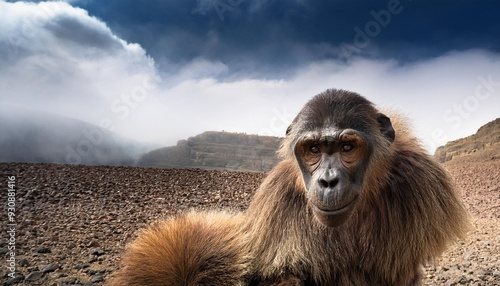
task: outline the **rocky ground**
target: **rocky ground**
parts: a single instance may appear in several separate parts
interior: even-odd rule
[[[466,240],[452,247],[433,265],[426,267],[424,285],[500,285],[500,160],[492,160],[483,162],[447,163],[446,166],[455,179],[470,213],[473,227]]]
[[[126,244],[134,238],[136,231],[151,221],[189,209],[231,209],[244,210],[263,177],[264,173],[242,173],[238,172],[120,167],[96,167],[43,164],[9,164],[1,163],[0,168],[2,210],[0,215],[1,227],[0,255],[1,259],[0,280],[5,285],[101,285],[112,272],[117,269],[118,260]],[[455,178],[470,211],[474,226],[468,238],[451,247],[444,256],[425,268],[425,285],[500,285],[500,160],[492,158],[483,162],[447,163],[447,167]],[[6,206],[8,202],[8,175],[15,175],[15,216],[10,227]],[[8,240],[13,233],[15,229],[15,279],[9,278],[10,271],[7,260],[10,256]]]

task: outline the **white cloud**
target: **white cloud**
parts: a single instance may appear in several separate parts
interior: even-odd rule
[[[139,45],[128,43],[114,35],[105,23],[91,16],[85,11],[64,2],[45,2],[30,4],[22,2],[10,3],[0,1],[1,16],[0,22],[0,103],[16,103],[98,124],[110,125],[117,133],[140,140],[171,144],[180,139],[195,135],[206,130],[222,130],[283,136],[287,126],[306,101],[316,94],[328,88],[341,88],[358,92],[380,106],[392,107],[408,115],[415,125],[417,133],[426,140],[426,146],[431,150],[449,140],[469,135],[486,122],[500,116],[500,56],[482,51],[457,52],[410,64],[402,65],[392,60],[380,60],[354,59],[348,64],[332,60],[311,63],[296,69],[290,79],[241,79],[232,81],[216,80],[232,73],[224,63],[198,58],[159,78],[153,61]],[[494,84],[481,89],[481,96],[477,97],[476,90],[484,81],[490,81]]]
[[[4,59],[5,64],[0,67],[0,101],[36,106],[39,109],[52,111],[59,114],[70,116],[89,121],[95,121],[108,111],[111,102],[125,93],[129,92],[136,86],[140,85],[144,78],[153,78],[155,74],[154,62],[139,45],[127,43],[114,35],[104,23],[88,14],[85,10],[73,7],[65,2],[42,2],[37,4],[21,2],[9,3],[1,1],[0,6],[3,16],[0,20],[0,59]]]
[[[357,92],[365,96],[380,107],[395,109],[408,116],[425,145],[431,151],[450,140],[470,135],[479,127],[490,120],[500,116],[500,56],[481,51],[464,52],[447,54],[440,57],[405,65],[401,65],[392,60],[377,60],[356,59],[348,64],[335,61],[325,61],[312,63],[297,70],[294,77],[286,80],[243,80],[231,82],[220,82],[214,79],[191,80],[187,79],[166,91],[171,97],[174,110],[184,110],[180,115],[186,122],[180,121],[179,133],[187,136],[209,129],[220,129],[277,135],[282,136],[290,120],[312,96],[329,88],[342,88]],[[480,91],[486,96],[477,96],[476,91],[483,81],[491,81],[494,85]]]

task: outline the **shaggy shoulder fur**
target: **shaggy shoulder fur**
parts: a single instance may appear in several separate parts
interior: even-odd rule
[[[247,270],[248,259],[243,249],[245,242],[245,236],[239,231],[244,217],[240,214],[232,214],[224,212],[215,212],[201,213],[191,212],[180,216],[157,222],[141,232],[136,240],[129,245],[121,262],[121,269],[116,272],[108,285],[113,286],[156,286],[177,285],[181,286],[202,285],[212,286],[227,285],[244,285],[243,278]]]

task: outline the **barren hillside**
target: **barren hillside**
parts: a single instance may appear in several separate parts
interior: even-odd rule
[[[209,131],[178,142],[176,146],[165,147],[151,151],[141,156],[137,163],[138,166],[151,167],[164,167],[217,169],[247,171],[269,171],[278,161],[276,153],[282,138],[268,136],[250,135],[242,133],[237,133]]]
[[[439,147],[436,151],[435,156],[440,162],[446,162],[452,160],[464,160],[464,161],[488,159],[499,155],[500,143],[500,118],[498,118],[484,125],[474,134],[470,136],[449,142],[443,146]],[[477,152],[482,155],[469,157],[467,156]]]

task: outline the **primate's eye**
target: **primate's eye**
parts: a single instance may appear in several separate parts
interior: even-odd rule
[[[354,149],[354,145],[351,143],[344,143],[346,144],[342,144],[341,148],[341,152],[348,152]]]
[[[310,152],[316,154],[320,153],[320,148],[317,146],[311,146],[310,148]]]

